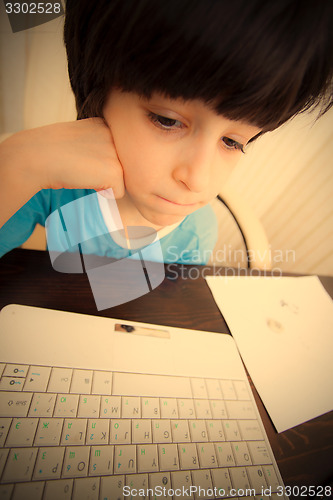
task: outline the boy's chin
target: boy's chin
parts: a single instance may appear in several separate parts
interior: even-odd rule
[[[146,220],[148,225],[152,225],[157,230],[162,228],[168,226],[181,222],[185,217],[185,215],[181,216],[182,215],[176,215],[164,214],[153,212],[147,211],[142,211],[141,214]]]

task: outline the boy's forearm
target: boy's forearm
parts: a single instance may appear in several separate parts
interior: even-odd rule
[[[42,189],[93,189],[99,191],[105,189],[112,188],[116,197],[122,197],[125,191],[122,166],[119,161],[111,133],[104,121],[97,118],[92,118],[71,122],[54,124],[20,132],[13,135],[0,144],[0,228],[13,215],[33,196]]]
[[[0,144],[0,228],[33,196],[40,190],[39,181],[36,176],[32,166],[29,156],[25,151],[22,142],[14,135]]]

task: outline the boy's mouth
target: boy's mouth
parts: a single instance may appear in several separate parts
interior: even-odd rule
[[[157,195],[158,198],[164,201],[173,205],[185,207],[192,207],[196,205],[197,205],[197,201],[196,203],[184,204],[186,203],[179,203],[165,198],[161,196]]]

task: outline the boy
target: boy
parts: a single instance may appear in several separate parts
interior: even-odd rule
[[[2,254],[19,245],[29,236],[37,222],[44,224],[48,215],[64,205],[82,198],[79,210],[73,211],[71,217],[80,234],[84,253],[120,258],[130,255],[125,239],[113,228],[114,201],[107,190],[112,188],[124,227],[145,226],[158,233],[164,262],[203,263],[216,241],[216,224],[209,203],[218,193],[247,144],[263,133],[276,128],[298,113],[321,104],[323,113],[333,104],[330,92],[333,71],[332,40],[332,1],[321,2],[292,0],[268,1],[181,0],[162,2],[154,0],[97,0],[67,0],[64,37],[67,51],[69,74],[77,105],[78,122],[59,124],[19,133],[4,142],[0,147],[1,188],[0,250]],[[49,225],[48,234],[52,249],[60,252],[68,249],[60,224]],[[149,237],[138,237],[131,241],[131,249],[148,245]],[[95,191],[102,191],[104,196],[96,195]],[[157,258],[152,249],[151,259]]]

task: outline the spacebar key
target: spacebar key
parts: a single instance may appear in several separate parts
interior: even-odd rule
[[[186,377],[170,376],[126,373],[117,372],[113,374],[113,382],[112,393],[113,395],[158,397],[190,398],[192,397],[190,379]]]

